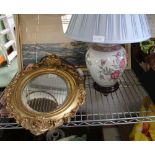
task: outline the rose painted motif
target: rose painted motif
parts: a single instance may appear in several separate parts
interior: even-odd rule
[[[121,71],[118,70],[114,71],[111,75],[111,79],[116,79],[120,76],[120,72]]]
[[[120,52],[117,52],[115,56],[118,60],[120,56]]]

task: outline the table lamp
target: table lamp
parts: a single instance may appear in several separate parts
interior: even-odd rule
[[[105,94],[111,93],[119,88],[118,79],[121,76],[125,69],[127,64],[127,53],[125,49],[119,44],[123,44],[139,42],[149,39],[151,37],[148,23],[146,15],[140,14],[74,14],[71,19],[66,32],[66,35],[72,39],[76,40],[90,43],[90,46],[86,54],[85,58],[87,67],[91,75],[94,80],[94,88],[99,91]]]

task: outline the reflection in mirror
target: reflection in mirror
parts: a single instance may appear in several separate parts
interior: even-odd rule
[[[22,96],[22,100],[25,106],[31,110],[33,111],[44,112],[51,112],[57,109],[66,102],[65,101],[68,95],[68,90],[66,82],[65,83],[64,79],[57,75],[53,74],[45,74],[34,78],[35,79],[32,79],[30,83],[27,84],[23,91]]]

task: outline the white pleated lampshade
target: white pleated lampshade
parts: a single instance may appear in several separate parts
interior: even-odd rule
[[[75,40],[87,42],[103,43],[108,44],[120,44],[129,43],[140,42],[149,39],[151,36],[149,26],[146,15],[140,14],[75,14],[74,16],[73,14],[66,32],[66,35]]]

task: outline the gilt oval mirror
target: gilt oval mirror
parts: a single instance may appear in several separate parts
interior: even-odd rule
[[[36,77],[31,80],[26,86],[23,90],[22,95],[22,101],[24,105],[32,111],[37,112],[51,112],[61,107],[65,102],[68,96],[69,91],[68,88],[67,84],[63,78],[57,75],[49,73],[50,74],[44,74]]]
[[[6,107],[11,117],[15,118],[17,123],[18,123],[25,128],[30,130],[33,134],[38,135],[43,133],[48,130],[54,129],[59,126],[60,126],[64,123],[68,122],[76,113],[80,105],[84,103],[85,97],[84,80],[79,75],[75,68],[63,61],[62,59],[55,55],[50,55],[42,59],[40,63],[34,65],[26,70],[22,70],[13,80],[7,88],[5,92],[7,103]]]

